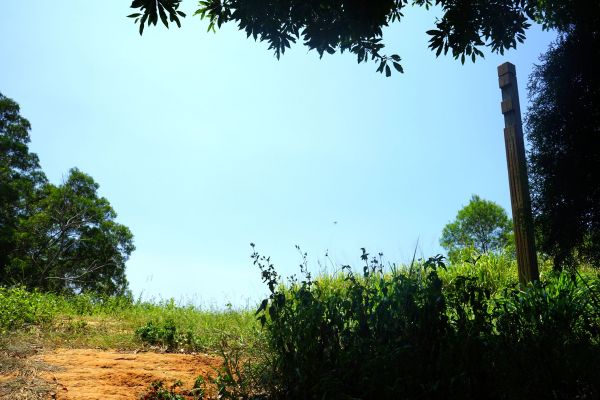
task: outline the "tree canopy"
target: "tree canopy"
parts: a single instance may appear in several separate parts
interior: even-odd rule
[[[458,261],[457,256],[464,248],[472,248],[480,253],[497,252],[502,250],[509,244],[512,232],[512,223],[503,208],[494,202],[482,199],[474,194],[467,205],[458,211],[455,220],[444,227],[440,241],[440,245],[448,251],[450,261]]]
[[[579,258],[596,264],[600,263],[600,79],[600,26],[588,27],[579,25],[568,28],[541,58],[530,77],[529,88],[531,104],[525,117],[527,136],[530,144],[529,157],[533,212],[539,235],[539,247],[546,253],[554,256],[555,267],[559,268]]]
[[[5,275],[7,265],[16,245],[16,230],[20,219],[30,214],[31,210],[31,205],[41,186],[46,185],[46,178],[40,168],[38,156],[28,151],[30,123],[20,115],[20,109],[18,104],[0,93],[0,281]]]
[[[133,237],[128,228],[115,222],[116,214],[107,199],[98,196],[98,184],[89,176],[75,168],[70,170],[68,178],[60,185],[56,186],[48,182],[39,164],[38,156],[28,150],[30,123],[19,114],[19,105],[0,93],[0,285],[18,285],[50,291],[73,293],[83,291],[92,291],[108,294],[123,294],[127,289],[128,284],[125,275],[125,263],[133,250]]]
[[[393,23],[399,23],[404,18],[403,10],[410,5],[427,8],[436,7],[442,10],[442,17],[435,20],[427,33],[430,37],[429,46],[437,55],[450,53],[455,59],[475,61],[479,57],[484,57],[483,49],[488,48],[493,52],[502,54],[525,40],[525,33],[532,21],[540,23],[546,28],[560,28],[570,24],[575,19],[589,14],[589,5],[577,0],[412,0],[384,0],[378,1],[346,0],[201,0],[194,15],[208,21],[208,29],[213,31],[226,23],[234,23],[250,37],[260,41],[266,41],[278,59],[293,44],[300,41],[311,50],[315,50],[321,55],[348,51],[355,54],[359,63],[371,60],[378,63],[377,71],[391,76],[390,64],[402,73],[401,58],[396,54],[388,55],[384,53],[383,29]],[[139,33],[143,33],[145,26],[156,25],[159,20],[168,27],[170,23],[181,24],[180,19],[186,15],[178,9],[182,0],[134,0],[130,6],[138,11],[130,15],[139,25]]]

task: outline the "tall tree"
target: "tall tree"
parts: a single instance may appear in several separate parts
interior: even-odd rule
[[[20,115],[19,105],[11,99],[0,93],[0,283],[5,275],[10,256],[14,252],[17,239],[17,230],[21,219],[27,218],[31,212],[31,206],[40,189],[46,182],[46,178],[40,168],[38,156],[28,150],[30,123]]]
[[[510,243],[512,231],[512,223],[503,208],[494,202],[482,199],[478,195],[473,195],[469,203],[458,212],[455,220],[444,227],[440,241],[440,245],[448,251],[450,261],[458,261],[457,257],[462,249],[471,248],[480,253],[497,252],[502,250]]]
[[[585,23],[567,26],[558,39],[541,58],[541,63],[536,66],[530,78],[529,87],[531,105],[526,114],[527,137],[530,143],[529,159],[533,209],[540,236],[539,245],[543,251],[554,256],[555,267],[560,268],[575,261],[577,257],[600,265],[600,53],[600,24],[595,26]]]
[[[127,288],[128,284],[125,274],[125,264],[134,248],[132,235],[128,228],[115,222],[116,214],[107,199],[98,196],[97,191],[99,185],[88,175],[76,169],[72,169],[66,181],[60,186],[47,184],[33,214],[23,222],[18,236],[17,247],[8,272],[14,283],[49,291],[66,292],[93,291],[108,294],[123,294]]]
[[[125,263],[134,249],[133,237],[129,229],[115,221],[116,214],[107,199],[97,195],[98,185],[91,177],[76,169],[71,170],[65,182],[57,187],[49,183],[40,168],[38,157],[28,150],[30,123],[20,115],[18,103],[0,94],[0,285],[23,285],[29,288],[60,292],[94,291],[109,294],[120,294],[126,292],[128,284],[125,274]]]

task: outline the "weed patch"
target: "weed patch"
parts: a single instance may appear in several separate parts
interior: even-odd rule
[[[441,256],[385,273],[379,258],[371,258],[364,249],[362,273],[356,273],[347,265],[335,280],[312,279],[304,261],[301,267],[302,279],[293,278],[284,285],[269,259],[254,252],[253,257],[270,291],[270,296],[261,303],[256,315],[266,331],[267,344],[274,360],[269,366],[273,381],[268,384],[271,398],[300,399],[331,399],[352,398],[375,399],[464,399],[597,398],[599,393],[600,371],[589,366],[600,365],[600,321],[593,299],[598,293],[597,281],[584,281],[567,273],[556,275],[550,274],[545,281],[520,290],[509,279],[498,282],[499,276],[475,270],[464,274],[447,268]]]

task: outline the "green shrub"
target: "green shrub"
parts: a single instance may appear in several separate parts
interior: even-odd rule
[[[257,314],[266,331],[268,345],[272,355],[270,392],[273,398],[300,399],[398,399],[460,399],[597,398],[600,394],[600,368],[600,344],[598,309],[593,299],[599,294],[597,282],[585,282],[567,275],[549,275],[548,280],[520,291],[510,269],[497,275],[492,265],[513,266],[495,259],[489,260],[484,273],[479,269],[464,274],[447,270],[441,255],[407,268],[398,268],[385,273],[378,258],[370,258],[363,248],[363,270],[359,275],[346,265],[336,278],[313,280],[304,262],[301,267],[302,280],[293,278],[284,286],[269,259],[254,253],[253,258],[270,290],[270,296],[260,304]]]
[[[161,347],[168,351],[182,350],[185,351],[196,351],[205,349],[205,345],[198,334],[194,333],[192,329],[183,330],[178,328],[173,319],[168,319],[161,322],[150,321],[135,330],[135,335],[144,343],[149,345]]]
[[[598,301],[599,286],[597,281],[584,281],[580,278],[564,272],[545,282],[532,284],[527,290],[507,289],[504,295],[494,300],[494,306],[491,313],[495,324],[496,333],[494,337],[496,344],[493,360],[510,385],[505,385],[507,398],[539,398],[548,397],[550,393],[556,398],[598,398],[600,394],[600,371],[598,367],[600,363],[600,309]]]
[[[41,324],[49,322],[54,318],[58,307],[58,301],[56,297],[51,295],[47,295],[37,292],[29,292],[23,288],[19,287],[13,288],[0,287],[0,333],[5,333],[11,330],[19,329],[28,324]]]
[[[172,320],[168,320],[160,324],[150,321],[145,325],[135,330],[135,333],[141,341],[149,344],[162,346],[172,350],[176,347],[176,343],[175,339],[177,331],[175,324]]]

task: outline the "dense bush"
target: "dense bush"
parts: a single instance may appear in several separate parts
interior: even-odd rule
[[[600,363],[598,303],[598,280],[585,281],[564,273],[520,291],[516,283],[494,288],[472,275],[449,274],[441,256],[403,269],[397,268],[385,274],[379,259],[373,259],[363,250],[364,267],[359,275],[347,266],[336,279],[312,279],[303,263],[303,280],[293,278],[284,286],[269,259],[254,253],[253,257],[270,289],[270,296],[261,303],[257,315],[267,332],[267,341],[273,356],[271,370],[275,383],[270,385],[273,397],[292,399],[399,399],[442,399],[599,398]]]
[[[55,296],[42,294],[38,292],[29,292],[22,288],[7,288],[0,286],[0,333],[4,334],[8,331],[21,328],[27,324],[40,324],[50,322],[54,317],[58,308],[58,300]]]
[[[196,351],[205,349],[205,344],[200,336],[192,329],[183,329],[179,328],[173,319],[168,319],[163,321],[148,321],[145,325],[140,327],[135,330],[135,334],[142,342],[150,345],[159,347],[167,351],[173,351],[177,350],[186,351]]]

